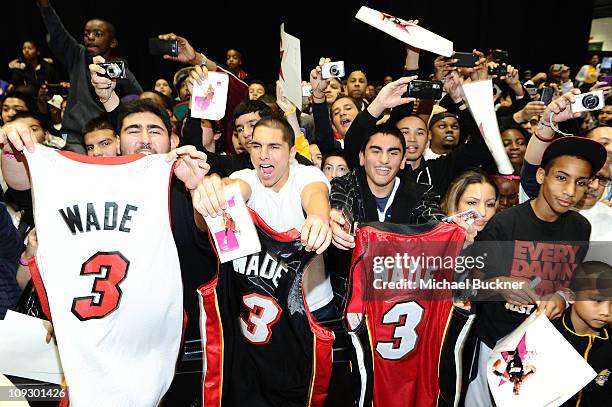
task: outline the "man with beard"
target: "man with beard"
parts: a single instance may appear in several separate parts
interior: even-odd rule
[[[187,322],[184,337],[186,342],[192,339],[199,340],[199,329],[198,322],[199,308],[196,287],[209,278],[215,268],[214,255],[208,241],[207,234],[196,230],[190,192],[209,169],[205,154],[197,151],[191,146],[185,146],[171,151],[171,123],[166,111],[151,101],[146,99],[131,102],[125,105],[118,119],[120,131],[120,147],[121,155],[140,153],[145,154],[168,154],[169,159],[179,157],[170,185],[169,207],[172,230],[180,262],[183,287],[183,302],[187,317]],[[169,405],[181,405],[190,403],[199,396],[200,373],[178,375],[165,397]],[[4,126],[0,131],[0,145],[9,141],[17,151],[33,148],[33,141],[30,128],[22,123],[16,122]],[[30,183],[26,171],[8,171],[4,172],[9,185],[20,183],[27,188]],[[183,370],[183,361],[179,361],[177,370]],[[109,89],[96,90],[102,92]]]

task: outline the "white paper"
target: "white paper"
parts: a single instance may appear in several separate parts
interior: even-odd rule
[[[302,109],[301,66],[301,61],[300,40],[284,31],[284,24],[281,24],[280,34],[281,36],[280,53],[281,59],[279,78],[284,95],[300,110]]]
[[[224,186],[224,193],[227,203],[227,208],[223,216],[212,217],[208,216],[204,217],[212,237],[215,243],[216,250],[218,254],[220,263],[224,263],[239,258],[262,251],[258,235],[247,207],[243,199],[238,185],[236,183]]]
[[[224,117],[225,113],[228,91],[229,79],[226,74],[215,72],[208,72],[208,78],[200,85],[194,84],[191,97],[191,117],[210,120],[218,120]]]
[[[487,374],[489,386],[498,407],[528,406],[533,407],[551,407],[561,405],[585,386],[596,377],[596,373],[583,358],[557,330],[544,314],[538,316],[534,313],[514,331],[499,341],[492,352],[487,365]],[[498,374],[506,372],[507,361],[512,358],[512,352],[517,350],[522,363],[522,373],[523,378],[516,395],[514,384]]]
[[[47,328],[51,324],[44,320],[8,310],[4,320],[0,320],[0,372],[4,374],[57,384],[61,384],[64,379],[58,351],[54,339],[46,344]]]
[[[453,43],[447,39],[440,36],[424,28],[397,17],[362,6],[356,14],[356,18],[392,36],[397,39],[414,47],[425,50],[444,56],[448,57],[452,56],[453,50]]]
[[[493,95],[493,87],[491,79],[463,84],[462,88],[464,93],[464,98],[484,139],[487,146],[495,161],[500,174],[510,175],[515,171],[508,157],[502,141],[494,108]]]

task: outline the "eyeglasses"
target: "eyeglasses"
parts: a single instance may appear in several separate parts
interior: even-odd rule
[[[596,176],[592,178],[591,181],[593,181],[597,180],[599,183],[599,185],[604,187],[608,186],[609,183],[612,183],[612,178],[603,176]]]

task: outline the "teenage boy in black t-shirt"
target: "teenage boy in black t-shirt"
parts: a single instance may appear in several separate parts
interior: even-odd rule
[[[476,301],[476,317],[474,333],[478,341],[477,352],[472,369],[473,373],[477,363],[478,373],[469,375],[476,378],[469,384],[465,406],[492,406],[486,378],[486,362],[492,349],[500,339],[514,330],[537,308],[538,312],[545,312],[550,319],[558,318],[566,308],[566,302],[563,293],[575,268],[582,260],[587,250],[591,227],[589,223],[582,215],[569,209],[583,197],[590,180],[607,159],[605,149],[598,143],[582,137],[565,137],[552,142],[544,153],[541,165],[537,172],[537,181],[540,185],[540,192],[535,199],[501,212],[492,218],[485,229],[478,234],[474,250],[485,258],[485,268],[474,272],[474,279],[505,283],[522,283],[521,289],[489,291],[484,294],[489,301]]]

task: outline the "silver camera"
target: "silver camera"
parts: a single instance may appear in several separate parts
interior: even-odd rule
[[[572,112],[576,113],[580,112],[600,110],[604,107],[604,97],[603,90],[598,90],[596,91],[590,92],[578,95],[575,98],[575,102],[571,106]]]
[[[344,61],[335,61],[333,62],[325,63],[321,69],[321,74],[323,79],[335,78],[344,77],[345,75]]]
[[[110,62],[106,62],[97,64],[104,68],[106,72],[105,74],[100,74],[99,76],[106,77],[110,79],[126,79],[126,72],[125,65],[124,61],[114,61]]]

